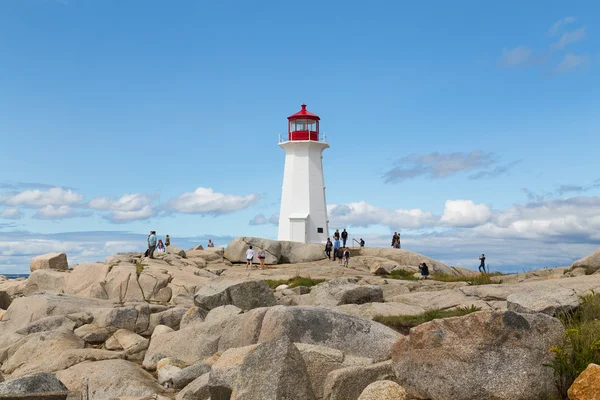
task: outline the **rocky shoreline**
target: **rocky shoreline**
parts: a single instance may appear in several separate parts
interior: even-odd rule
[[[244,237],[235,239],[226,249],[219,248],[182,250],[172,247],[152,260],[138,253],[116,254],[104,262],[79,264],[69,269],[66,255],[53,253],[32,259],[30,278],[11,280],[0,277],[0,396],[30,393],[63,393],[65,398],[110,399],[114,398],[231,399],[538,399],[556,392],[552,370],[543,366],[554,358],[549,349],[561,341],[566,328],[555,316],[578,309],[583,295],[600,291],[600,256],[599,251],[567,267],[489,278],[498,283],[470,285],[467,278],[476,274],[402,249],[354,249],[349,268],[341,268],[326,258],[322,246]],[[471,307],[473,311],[463,316],[432,320],[413,327],[407,335],[376,321],[384,317],[420,316],[432,310],[454,310]],[[266,246],[268,270],[246,270],[242,263],[248,246]],[[441,280],[393,279],[395,270],[410,278],[421,262],[427,262],[433,274],[453,279]],[[285,284],[298,275],[317,283],[310,287]]]

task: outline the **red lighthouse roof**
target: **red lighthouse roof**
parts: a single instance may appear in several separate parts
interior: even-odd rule
[[[306,110],[306,104],[301,105],[302,109],[300,111],[288,117],[288,120],[294,120],[303,118],[305,119],[320,120],[320,117]]]

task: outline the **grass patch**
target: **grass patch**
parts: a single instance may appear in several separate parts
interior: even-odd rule
[[[418,315],[410,316],[375,316],[374,320],[383,324],[404,334],[408,334],[409,329],[423,323],[431,321],[435,319],[447,318],[451,317],[462,316],[481,310],[481,308],[472,305],[469,307],[458,307],[452,310],[430,310]]]
[[[279,286],[285,284],[292,288],[300,286],[312,287],[318,284],[326,281],[326,279],[314,279],[307,277],[296,276],[286,280],[264,280],[272,290]]]
[[[388,274],[383,276],[384,278],[402,280],[419,280],[419,278],[412,276],[416,273],[414,272],[406,270],[398,269],[392,271]]]
[[[146,265],[141,263],[137,263],[136,266],[136,273],[138,277],[139,277],[143,270]]]
[[[575,313],[558,316],[565,326],[566,330],[561,343],[551,348],[550,351],[556,355],[553,362],[545,366],[553,369],[557,389],[561,399],[568,399],[567,392],[572,383],[590,363],[600,364],[600,320],[600,294],[593,293],[583,297],[581,305]]]
[[[458,276],[443,274],[436,274],[432,275],[431,279],[438,281],[447,282],[466,282],[470,285],[478,285],[493,284],[502,283],[502,280],[491,281],[491,278],[496,276],[503,275],[500,273],[493,273],[491,274],[480,274],[472,276]]]

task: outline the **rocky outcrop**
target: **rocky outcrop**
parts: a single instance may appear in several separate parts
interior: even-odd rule
[[[225,305],[233,305],[243,310],[249,310],[253,308],[275,306],[276,300],[270,288],[265,281],[261,280],[231,279],[218,277],[200,288],[194,298],[194,303],[199,307],[205,310],[211,310],[214,308]]]
[[[78,296],[102,299],[108,299],[109,297],[105,289],[105,283],[106,277],[109,272],[111,267],[109,265],[102,263],[85,263],[75,266],[73,270],[69,275],[65,289],[65,293]]]
[[[357,400],[380,400],[384,399],[389,400],[406,400],[406,391],[399,385],[395,382],[387,380],[380,380],[373,383],[366,387]]]
[[[151,375],[132,363],[124,360],[108,360],[94,362],[82,363],[62,371],[56,373],[57,378],[71,391],[81,391],[87,381],[87,386],[90,400],[99,399],[106,399],[120,397],[143,397],[164,394],[164,390]],[[127,379],[127,385],[122,381],[125,376]]]
[[[326,378],[324,388],[324,394],[323,398],[329,400],[334,400],[357,399],[366,388],[372,383],[379,380],[395,380],[391,362],[390,360],[383,362],[366,366],[357,367],[357,366],[338,369],[329,373]]]
[[[265,264],[274,264],[287,263],[292,264],[306,262],[318,261],[327,258],[323,245],[286,241],[278,241],[261,238],[249,237],[236,237],[227,247],[224,254],[225,258],[231,262],[246,262],[246,252],[251,245],[257,251],[261,245],[265,247]]]
[[[378,302],[383,302],[383,292],[380,286],[374,285],[360,285],[356,284],[357,280],[345,278],[340,278],[321,283],[315,286],[311,290],[310,295],[312,299],[312,304],[322,306],[337,306],[345,304],[360,304]]]
[[[53,293],[64,293],[70,274],[67,272],[62,270],[44,269],[39,269],[32,272],[26,282],[23,293],[26,297],[32,295],[38,292]]]
[[[436,273],[452,275],[460,275],[457,271],[443,263],[420,254],[401,249],[385,248],[361,248],[361,256],[377,257],[387,259],[396,262],[400,268],[418,271],[418,266],[424,262],[428,265],[430,273]]]
[[[600,248],[592,253],[576,261],[572,264],[572,268],[585,268],[591,271],[596,271],[600,269]]]
[[[576,309],[580,305],[581,301],[573,289],[546,287],[542,286],[531,290],[520,292],[512,294],[507,297],[507,308],[509,310],[521,313],[536,313],[541,312],[552,316],[567,313]]]
[[[565,329],[558,320],[544,314],[519,314],[511,311],[501,312],[485,312],[481,311],[461,317],[436,320],[412,328],[408,336],[400,338],[393,348],[393,366],[398,383],[412,396],[434,400],[451,398],[456,400],[481,398],[508,399],[537,399],[541,396],[553,393],[555,389],[552,370],[542,365],[551,362],[552,356],[548,349],[561,341]]]
[[[9,380],[0,384],[0,396],[38,393],[54,393],[67,392],[67,387],[51,373],[44,372],[20,377],[15,379]]]
[[[44,269],[67,270],[68,267],[67,257],[65,253],[49,253],[32,258],[30,265],[30,271],[33,272],[40,269]]]
[[[600,366],[591,362],[587,367],[575,380],[568,391],[568,396],[569,400],[582,400],[597,399],[600,395]]]

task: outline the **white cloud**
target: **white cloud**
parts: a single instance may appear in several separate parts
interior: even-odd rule
[[[257,194],[252,194],[245,196],[239,196],[226,194],[215,192],[210,188],[199,187],[193,192],[189,193],[185,193],[168,201],[166,205],[167,209],[181,213],[198,214],[208,214],[217,215],[231,213],[248,207],[255,203],[261,197]]]
[[[88,202],[88,207],[96,210],[111,211],[105,218],[114,223],[124,223],[139,220],[143,220],[148,219],[155,215],[156,211],[152,205],[152,197],[148,195],[139,193],[127,194],[116,200],[105,197],[94,198]]]
[[[445,204],[445,208],[442,216],[439,222],[444,225],[456,227],[472,227],[481,225],[487,222],[490,218],[492,214],[489,208],[484,204],[476,204],[471,200],[447,200]]]
[[[440,219],[431,213],[418,209],[405,210],[401,209],[394,210],[373,206],[363,201],[341,205],[328,205],[328,213],[330,221],[329,226],[333,228],[351,225],[361,227],[368,227],[374,225],[381,225],[389,227],[392,230],[412,228],[420,228],[433,225]]]
[[[147,205],[138,210],[128,211],[115,211],[111,213],[106,218],[115,223],[125,223],[137,220],[143,220],[148,219],[155,215],[154,207]]]
[[[137,193],[133,194],[126,194],[117,200],[112,200],[106,197],[95,198],[89,201],[88,206],[93,209],[101,210],[122,211],[136,211],[141,209],[148,205],[150,205],[152,201],[151,197],[144,194]]]
[[[576,21],[575,17],[570,16],[557,21],[553,25],[550,29],[549,31],[549,35],[553,36],[559,33],[559,32],[563,26],[570,24]]]
[[[561,73],[570,71],[580,66],[586,65],[589,61],[589,55],[576,55],[572,53],[567,53],[564,57],[560,63],[555,69],[555,71]]]
[[[91,214],[87,213],[79,212],[67,205],[57,206],[48,205],[38,210],[32,217],[38,219],[51,219],[49,220],[59,219],[72,218],[84,216],[88,216]]]
[[[69,205],[74,205],[79,203],[83,200],[84,196],[75,192],[70,189],[66,190],[59,187],[55,187],[45,190],[28,190],[18,193],[12,193],[0,195],[0,203],[1,203],[13,206],[19,206],[42,207],[50,205],[54,206]]]
[[[279,221],[279,214],[277,213],[268,218],[263,214],[262,213],[257,215],[253,218],[253,219],[249,221],[249,225],[254,225],[252,226],[261,225],[271,224],[274,225],[278,225]]]
[[[23,215],[18,208],[4,208],[0,214],[0,218],[5,219],[19,219],[23,217]]]
[[[568,45],[576,42],[584,40],[587,36],[586,29],[585,27],[572,31],[563,33],[560,38],[559,41],[553,44],[553,47],[557,49],[562,49]]]
[[[532,55],[532,50],[529,48],[524,46],[520,46],[512,49],[504,49],[503,54],[500,61],[501,64],[508,67],[514,67],[518,66],[523,65],[531,61]]]

